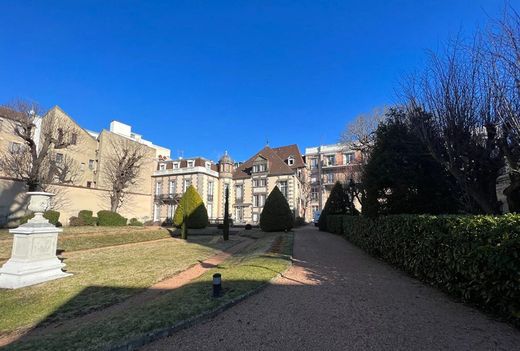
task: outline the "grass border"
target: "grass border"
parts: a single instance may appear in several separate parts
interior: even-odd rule
[[[214,317],[253,295],[258,293],[287,272],[293,265],[294,261],[293,257],[294,239],[294,233],[291,242],[291,254],[284,254],[288,257],[289,265],[283,272],[278,273],[268,281],[263,283],[257,287],[231,300],[216,308],[178,322],[171,326],[147,333],[147,334],[130,340],[118,346],[113,347],[106,349],[112,351],[128,351],[135,350],[155,341],[168,337],[179,331],[190,327],[205,319],[208,319]]]

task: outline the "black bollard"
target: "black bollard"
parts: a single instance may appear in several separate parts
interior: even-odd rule
[[[219,273],[215,273],[213,276],[213,297],[219,297],[221,292],[221,274]]]

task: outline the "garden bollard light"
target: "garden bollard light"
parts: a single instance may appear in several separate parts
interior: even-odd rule
[[[220,296],[221,288],[221,274],[219,273],[215,273],[213,276],[213,297],[218,297]]]

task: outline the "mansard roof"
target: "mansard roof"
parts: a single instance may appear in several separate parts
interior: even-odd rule
[[[296,144],[276,148],[272,148],[266,146],[236,169],[233,174],[233,179],[245,179],[251,176],[253,165],[258,158],[264,158],[268,163],[268,176],[287,175],[293,174],[297,168],[305,166],[297,145]],[[292,155],[295,161],[292,167],[288,165],[287,160]]]

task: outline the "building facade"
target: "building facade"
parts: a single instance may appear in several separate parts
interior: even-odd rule
[[[362,156],[360,152],[354,150],[347,145],[339,144],[334,144],[330,145],[322,145],[305,149],[305,158],[309,174],[310,190],[310,210],[307,215],[307,220],[310,220],[315,212],[322,210],[329,196],[333,185],[338,181],[345,183],[351,179],[356,183],[360,181],[360,173],[362,160]]]
[[[230,216],[236,224],[258,224],[266,198],[276,185],[287,199],[291,209],[295,216],[302,216],[302,184],[306,170],[305,164],[297,145],[291,145],[276,148],[265,147],[244,163],[235,163],[226,153],[216,164],[207,159],[199,157],[159,162],[158,167],[154,174],[154,220],[163,221],[171,219],[175,212],[176,204],[188,186],[193,185],[201,196],[208,211],[208,215],[211,222],[219,222],[224,218],[225,192],[228,188],[229,198],[229,208]]]
[[[56,193],[54,207],[61,212],[60,221],[66,225],[70,216],[76,216],[80,210],[90,210],[95,211],[110,209],[108,190],[110,186],[105,175],[105,166],[114,156],[116,146],[120,143],[130,143],[138,146],[145,155],[143,163],[135,183],[129,191],[120,212],[124,217],[145,219],[149,218],[152,210],[152,177],[159,159],[168,158],[171,152],[167,149],[156,145],[131,132],[131,127],[115,120],[110,125],[110,129],[94,132],[85,130],[60,108],[56,105],[42,117],[35,117],[33,122],[35,126],[33,138],[40,149],[43,142],[43,131],[51,127],[58,135],[63,129],[68,131],[66,138],[70,138],[70,145],[66,148],[52,150],[50,157],[57,167],[67,168],[69,174],[66,179],[55,179],[50,181],[49,190]],[[27,206],[25,194],[26,190],[25,184],[14,175],[0,168],[0,225],[9,224],[24,215]],[[14,131],[19,127],[16,122],[10,115],[12,111],[0,109],[0,157],[8,157],[11,153],[23,152],[24,142]]]

